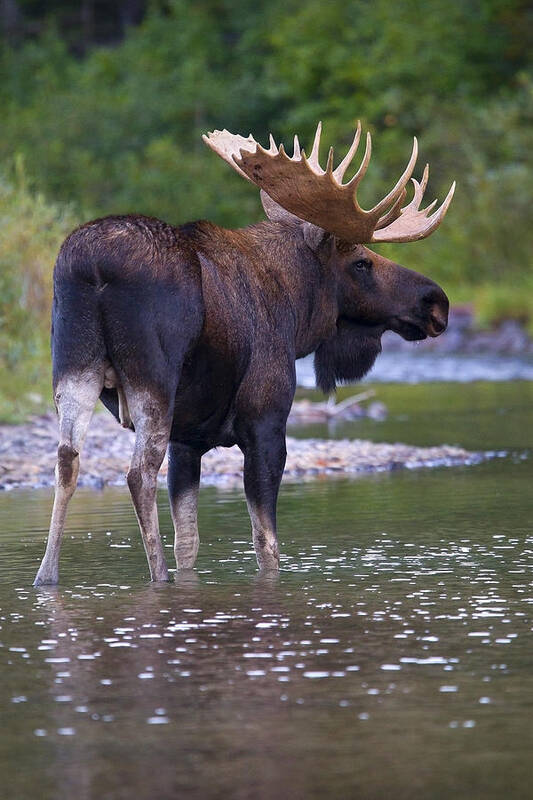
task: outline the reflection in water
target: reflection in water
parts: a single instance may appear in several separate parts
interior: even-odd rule
[[[532,461],[508,458],[466,469],[370,476],[356,481],[327,481],[283,488],[279,508],[283,560],[280,577],[257,572],[241,493],[201,491],[202,542],[197,570],[176,572],[174,584],[152,586],[139,580],[147,566],[127,495],[123,490],[81,491],[75,499],[62,555],[61,587],[31,589],[31,578],[42,551],[51,498],[49,492],[18,492],[0,497],[0,666],[2,797],[85,798],[167,797],[298,798],[526,798],[531,787],[533,542],[528,505]],[[160,495],[165,546],[172,557],[171,522]]]

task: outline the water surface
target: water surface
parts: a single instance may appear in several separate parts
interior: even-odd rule
[[[415,341],[409,349],[396,351],[385,348],[375,363],[365,382],[380,383],[400,382],[405,383],[416,383],[432,381],[469,383],[475,381],[489,381],[496,382],[522,380],[533,380],[533,359],[531,355],[522,356],[514,355],[470,354],[434,352],[419,349]],[[306,387],[314,387],[315,381],[312,355],[296,361],[298,385]]]
[[[533,730],[533,532],[531,528],[531,389],[529,384],[485,385],[466,387],[383,387],[390,413],[387,423],[353,423],[343,433],[424,444],[446,441],[476,448],[508,450],[509,455],[474,467],[402,472],[283,486],[279,506],[282,571],[278,581],[257,575],[242,493],[204,489],[200,498],[201,547],[197,570],[166,586],[151,586],[135,520],[125,489],[80,490],[74,499],[62,555],[60,588],[35,590],[29,587],[43,550],[51,502],[50,491],[15,491],[0,496],[0,686],[2,798],[129,798],[133,797],[250,798],[527,798],[531,797]],[[170,565],[172,553],[170,518],[161,492],[161,523]]]

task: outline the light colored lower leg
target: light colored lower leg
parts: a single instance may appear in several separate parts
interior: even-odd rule
[[[266,514],[262,514],[253,504],[247,501],[248,509],[252,525],[252,530],[253,542],[258,565],[261,570],[279,570],[279,551],[276,532]]]
[[[199,547],[199,538],[197,518],[198,487],[196,486],[188,489],[171,501],[171,512],[175,533],[174,552],[178,569],[192,569],[196,560]]]
[[[68,504],[75,490],[79,469],[79,456],[72,451],[72,458],[70,468],[71,473],[69,482],[64,482],[64,471],[70,469],[65,462],[63,468],[60,464],[62,456],[58,452],[58,463],[55,470],[56,478],[56,486],[53,509],[45,554],[35,579],[34,585],[57,584],[59,575],[59,559],[61,543],[66,517]],[[69,455],[66,454],[62,457],[68,459]]]
[[[127,477],[135,511],[141,533],[150,571],[150,577],[152,581],[168,581],[168,570],[160,537],[156,497],[156,484],[157,474],[151,475],[146,473],[143,475],[141,469],[134,467],[129,470]]]
[[[156,499],[157,485],[157,476],[167,447],[170,427],[170,420],[163,421],[150,396],[139,396],[132,392],[128,400],[136,432],[135,447],[127,479],[142,537],[149,566],[151,581],[168,581],[168,571],[160,537]]]
[[[95,405],[103,384],[103,375],[99,369],[72,377],[66,378],[59,382],[56,391],[56,404],[58,409],[60,438],[55,472],[56,478],[56,485],[53,509],[45,554],[33,585],[54,584],[58,582],[60,548],[65,523],[68,504],[75,490],[79,471],[79,456]]]

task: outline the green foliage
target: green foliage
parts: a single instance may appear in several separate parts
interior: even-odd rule
[[[9,333],[3,321],[3,363],[38,365],[37,348],[15,322],[15,312],[29,315],[41,331],[45,302],[26,295],[22,283],[33,286],[36,257],[49,271],[66,217],[60,206],[45,203],[40,193],[60,204],[70,204],[79,219],[111,213],[137,212],[157,215],[173,223],[204,217],[233,227],[261,218],[257,191],[236,176],[202,144],[200,134],[215,127],[249,133],[265,143],[268,130],[289,143],[295,130],[308,143],[319,118],[325,123],[325,140],[344,150],[358,117],[374,135],[375,155],[360,195],[364,206],[374,202],[395,180],[407,159],[412,134],[420,137],[421,160],[431,162],[430,197],[443,197],[454,177],[459,182],[455,200],[438,234],[421,243],[383,247],[382,252],[439,280],[454,298],[493,298],[479,301],[484,321],[499,318],[501,311],[533,319],[531,306],[521,300],[532,281],[531,201],[533,94],[530,32],[533,12],[526,0],[407,0],[395,5],[386,0],[309,0],[304,4],[291,0],[260,4],[253,0],[153,0],[140,26],[129,28],[126,38],[116,46],[94,47],[81,59],[68,50],[76,31],[66,36],[63,25],[70,2],[51,4],[48,29],[25,42],[0,46],[0,102],[3,109],[0,165],[22,156],[35,191],[31,193],[20,177],[3,185],[2,213],[25,228],[31,218],[31,252],[18,246],[15,222],[2,229],[2,308],[10,308]]]
[[[156,6],[119,46],[95,48],[84,60],[75,60],[53,30],[20,48],[3,47],[0,57],[0,98],[4,112],[0,160],[24,153],[29,172],[50,197],[72,201],[93,214],[137,210],[179,221],[197,216],[210,216],[225,224],[237,225],[252,220],[259,209],[253,191],[233,177],[204,147],[199,135],[211,126],[226,127],[265,139],[268,129],[288,139],[296,129],[308,140],[319,117],[326,122],[326,138],[341,147],[347,143],[358,116],[375,134],[376,155],[362,193],[369,202],[390,183],[405,160],[411,133],[421,136],[422,157],[432,160],[433,188],[442,191],[454,173],[470,200],[478,180],[493,166],[521,164],[530,157],[531,146],[516,154],[512,142],[523,133],[531,111],[531,82],[528,77],[527,8],[520,0],[470,0],[464,3],[410,0],[392,7],[388,1],[332,0],[325,9],[322,0],[275,2],[262,9],[253,0],[173,0],[160,11]],[[485,122],[488,116],[497,139],[496,147]]]
[[[529,275],[524,281],[517,285],[513,284],[508,285],[502,284],[483,284],[474,288],[470,297],[475,303],[477,321],[480,326],[488,328],[507,319],[512,318],[524,323],[530,335],[533,336],[533,276]]]
[[[18,420],[30,411],[38,409],[50,401],[50,362],[48,342],[52,268],[58,248],[65,235],[74,225],[73,215],[69,208],[50,203],[42,194],[32,192],[28,185],[22,162],[19,160],[9,174],[0,176],[0,419]]]
[[[408,252],[410,266],[429,273],[453,291],[466,288],[473,294],[473,287],[483,284],[501,288],[525,286],[533,280],[533,240],[531,226],[531,200],[533,97],[533,81],[523,73],[513,94],[503,91],[484,106],[468,108],[464,103],[440,123],[447,134],[447,152],[440,160],[447,164],[441,171],[457,176],[458,188],[448,216],[437,233],[423,242],[387,248],[389,255],[405,261]],[[439,164],[439,132],[430,127],[425,141]]]

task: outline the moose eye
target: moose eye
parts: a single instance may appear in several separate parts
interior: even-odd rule
[[[372,267],[372,263],[368,258],[359,259],[352,263],[352,268],[356,270],[370,270]]]

